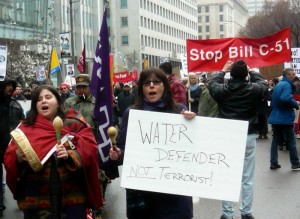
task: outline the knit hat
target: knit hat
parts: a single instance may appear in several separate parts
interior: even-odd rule
[[[244,63],[246,62],[242,60],[239,60],[235,61],[232,65],[230,72],[231,77],[234,78],[243,78],[247,77],[248,73],[248,68],[246,63]]]
[[[63,87],[68,87],[66,88],[70,89],[70,85],[67,83],[62,83],[60,84],[60,88]]]

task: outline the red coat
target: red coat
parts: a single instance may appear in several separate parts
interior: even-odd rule
[[[74,112],[68,114],[63,127],[61,137],[68,133],[71,135],[75,136],[72,141],[76,148],[75,149],[80,157],[81,165],[85,175],[86,188],[88,201],[87,206],[88,208],[97,209],[103,206],[102,192],[98,178],[98,152],[97,145],[90,126],[86,123],[79,120]],[[40,159],[44,157],[48,152],[56,143],[56,135],[52,123],[41,116],[37,116],[36,123],[32,126],[22,124],[18,127],[24,132],[32,147]],[[11,142],[5,154],[4,161],[7,175],[6,180],[9,187],[13,194],[15,199],[17,199],[19,195],[18,193],[22,193],[22,187],[17,187],[20,175],[21,169],[23,165],[17,164],[16,151],[17,147],[14,141]]]

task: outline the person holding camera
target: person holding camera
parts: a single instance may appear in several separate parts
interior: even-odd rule
[[[241,219],[255,219],[252,215],[252,208],[254,181],[255,157],[256,140],[255,131],[255,125],[257,118],[257,108],[260,103],[260,101],[267,93],[267,85],[262,77],[254,72],[248,70],[248,66],[244,60],[238,60],[234,62],[229,61],[225,64],[222,71],[214,76],[210,82],[208,90],[209,89],[210,94],[217,103],[219,107],[218,117],[226,119],[243,120],[249,122],[246,146],[242,179],[242,203],[240,207],[241,215]],[[221,219],[233,219],[234,209],[231,201],[223,201],[222,206],[223,216],[222,214]],[[226,83],[224,83],[224,77],[226,72],[230,72],[231,79]]]

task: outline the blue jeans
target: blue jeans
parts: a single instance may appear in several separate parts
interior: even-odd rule
[[[240,209],[242,215],[248,215],[252,213],[253,190],[254,186],[255,159],[256,143],[256,137],[254,134],[250,134],[247,136],[247,140],[245,153],[243,170],[242,181],[241,196],[242,200],[241,204]],[[233,203],[230,201],[222,201],[222,207],[223,215],[227,218],[229,219],[233,218],[234,213],[234,209],[232,205]]]
[[[286,147],[289,149],[290,161],[292,165],[297,164],[299,164],[299,159],[296,146],[296,140],[294,130],[294,126],[292,125],[272,124],[273,133],[273,137],[271,147],[270,155],[271,157],[270,162],[273,163],[278,163],[278,145],[281,145],[281,136],[283,135],[285,138]]]

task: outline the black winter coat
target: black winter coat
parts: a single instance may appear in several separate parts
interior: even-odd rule
[[[215,75],[210,82],[209,86],[209,90],[210,94],[217,103],[219,107],[219,112],[218,117],[220,118],[241,120],[245,121],[249,121],[248,134],[253,134],[255,131],[255,125],[257,122],[257,108],[261,101],[261,100],[266,98],[267,92],[267,86],[262,77],[258,74],[253,72],[249,72],[250,77],[249,80],[238,78],[229,79],[228,83],[224,83],[224,77],[225,73],[222,72]]]
[[[24,119],[23,109],[22,108],[20,104],[14,99],[10,96],[5,96],[4,94],[4,90],[7,84],[11,83],[13,87],[14,91],[16,87],[16,82],[7,77],[6,77],[4,81],[0,81],[0,135],[0,161],[4,160],[2,159],[10,140],[11,139],[10,134],[11,131],[16,128],[20,121]]]

